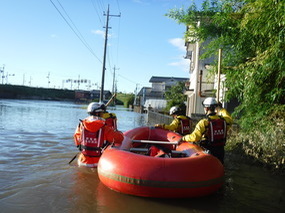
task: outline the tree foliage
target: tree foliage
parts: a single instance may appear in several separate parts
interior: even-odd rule
[[[169,109],[173,106],[178,106],[184,111],[186,110],[185,101],[186,101],[186,97],[184,94],[185,86],[185,82],[177,82],[177,84],[173,86],[167,90],[166,89],[165,95],[165,99],[166,97],[167,103],[166,110],[169,111]]]
[[[173,9],[166,15],[189,27],[185,36],[191,42],[197,42],[204,43],[205,52],[203,56],[204,58],[216,56],[219,48],[223,49],[222,71],[226,75],[227,99],[237,98],[241,104],[235,109],[235,114],[239,116],[239,122],[241,129],[236,138],[241,141],[241,145],[246,153],[257,158],[261,161],[272,164],[277,168],[281,168],[285,170],[284,144],[285,136],[284,126],[285,120],[285,13],[285,0],[205,0],[202,5],[201,9],[197,9],[196,5],[192,4],[188,9]]]
[[[125,105],[123,106],[127,108],[131,105],[133,105],[134,101],[134,94],[119,93],[116,95],[116,99],[117,103],[115,104],[121,105],[119,104]]]
[[[190,27],[185,36],[190,37],[192,42],[211,40],[205,47],[206,52],[202,57],[208,57],[218,53],[218,48],[223,48],[223,73],[225,73],[227,78],[226,85],[228,89],[227,99],[237,98],[241,104],[236,109],[235,114],[241,114],[240,124],[245,128],[249,128],[254,124],[258,125],[258,120],[273,113],[279,112],[280,116],[284,116],[284,112],[283,107],[285,99],[285,1],[275,0],[204,0],[202,7],[199,11],[194,3],[187,9],[173,9],[166,15]],[[197,24],[199,20],[200,25]]]

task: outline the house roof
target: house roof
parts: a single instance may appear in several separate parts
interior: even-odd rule
[[[190,79],[188,78],[172,77],[164,77],[156,76],[152,76],[150,80],[148,81],[151,83],[157,82],[157,83],[161,82],[176,81],[187,81]]]

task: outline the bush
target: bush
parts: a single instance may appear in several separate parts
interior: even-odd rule
[[[252,126],[250,131],[246,131],[242,130],[238,131],[233,134],[229,138],[227,145],[227,150],[232,150],[236,151],[238,150],[243,152],[247,155],[253,157],[257,161],[272,168],[285,172],[285,155],[284,157],[285,150],[285,143],[284,145],[285,137],[285,109],[281,110],[273,111],[270,116],[266,119],[260,120],[258,121],[259,125]]]

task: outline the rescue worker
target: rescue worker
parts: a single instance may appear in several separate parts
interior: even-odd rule
[[[176,132],[182,135],[185,135],[191,133],[192,125],[192,121],[190,117],[183,115],[181,108],[177,106],[172,106],[169,112],[169,113],[173,118],[174,119],[169,125],[163,124],[155,124],[156,129],[157,128],[161,128]]]
[[[99,103],[99,106],[100,104],[103,111],[102,118],[105,119],[106,123],[106,125],[110,126],[111,127],[115,130],[117,130],[117,118],[115,113],[111,113],[107,111],[106,112],[107,106],[103,103]]]
[[[233,119],[231,115],[226,109],[222,107],[222,103],[220,102],[218,102],[218,104],[216,108],[216,111],[217,115],[222,116],[224,118],[226,118],[227,124],[229,129],[230,129],[233,123]]]
[[[218,104],[215,98],[209,97],[202,102],[206,116],[206,118],[200,120],[197,124],[194,130],[191,134],[186,135],[182,137],[181,141],[194,142],[198,142],[199,145],[203,147],[207,150],[209,150],[209,153],[216,157],[220,160],[223,165],[224,161],[224,147],[226,142],[227,130],[227,123],[230,123],[228,116],[224,118],[216,114],[215,110]]]
[[[108,124],[104,118],[104,116],[108,118],[106,114],[106,107],[104,104],[93,102],[88,105],[87,110],[89,116],[80,122],[75,132],[74,136],[74,140],[75,144],[79,149],[81,153],[78,158],[78,165],[80,166],[93,167],[97,167],[98,162],[101,155],[104,149],[111,143],[121,143],[124,137],[122,132],[118,131],[112,126]]]

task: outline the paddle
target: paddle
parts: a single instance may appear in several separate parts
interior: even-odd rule
[[[178,145],[178,142],[174,142],[164,141],[159,141],[145,140],[132,140],[132,142],[142,143],[146,143],[159,144],[167,144],[174,145]]]
[[[107,103],[105,104],[106,108],[113,100],[116,96],[116,93],[114,93]]]
[[[78,153],[69,161],[69,164],[71,164],[76,157],[77,157]]]

